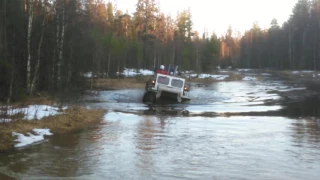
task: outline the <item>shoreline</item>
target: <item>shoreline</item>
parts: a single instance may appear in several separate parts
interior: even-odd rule
[[[60,114],[51,116],[44,117],[39,120],[13,120],[12,122],[0,123],[0,153],[5,152],[11,151],[15,149],[15,145],[17,144],[16,139],[13,135],[13,132],[18,133],[22,135],[28,135],[24,137],[33,136],[31,132],[35,129],[49,129],[53,135],[58,134],[68,133],[83,129],[98,122],[100,122],[106,110],[98,109],[89,109],[82,107],[70,107],[66,109]]]

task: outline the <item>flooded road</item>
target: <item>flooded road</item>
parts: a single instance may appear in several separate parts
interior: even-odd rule
[[[264,80],[208,83],[193,83],[191,91],[191,101],[183,104],[159,104],[150,108],[140,102],[144,91],[133,89],[114,91],[104,91],[95,96],[89,96],[84,98],[80,104],[92,108],[103,108],[108,111],[100,123],[78,132],[50,137],[44,142],[11,152],[0,155],[0,174],[18,179],[215,179],[312,179],[320,179],[320,121],[318,117],[318,107],[313,100],[318,97],[317,93],[307,90],[304,86],[272,78],[268,75]],[[308,111],[308,103],[312,111]]]

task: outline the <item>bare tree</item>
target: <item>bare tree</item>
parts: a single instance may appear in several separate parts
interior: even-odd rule
[[[62,15],[61,30],[61,34],[59,43],[61,43],[58,45],[59,49],[58,53],[59,53],[57,65],[57,79],[58,87],[61,88],[61,80],[62,76],[61,71],[62,73],[63,56],[63,47],[64,43],[65,29],[65,2],[63,2],[62,9]]]
[[[37,56],[38,56],[35,69],[34,74],[34,75],[31,85],[30,94],[33,94],[33,92],[35,88],[35,83],[37,78],[40,65],[41,53],[41,49],[43,41],[43,37],[45,25],[46,17],[46,13],[44,9],[44,15],[42,23],[42,27],[39,43],[38,47]],[[45,4],[46,4],[46,0],[45,0]],[[45,10],[45,7],[44,8]]]
[[[33,13],[33,5],[34,1],[32,0],[28,0],[28,24],[27,41],[27,52],[28,56],[27,63],[27,92],[30,93],[31,87],[31,54],[31,35],[32,31]]]

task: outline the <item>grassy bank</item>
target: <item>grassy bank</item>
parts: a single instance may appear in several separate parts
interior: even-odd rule
[[[29,133],[35,128],[49,128],[53,134],[57,134],[75,131],[82,129],[86,127],[91,124],[98,122],[104,114],[104,110],[90,109],[79,107],[72,107],[67,109],[60,115],[46,117],[41,120],[33,120],[29,121],[25,120],[17,120],[12,122],[6,123],[0,123],[0,152],[7,151],[13,148],[14,144],[14,137],[12,136],[12,132],[15,132],[24,134]]]
[[[91,83],[91,80],[88,82],[92,89],[107,90],[111,90],[126,89],[130,88],[131,89],[137,89],[144,88],[145,86],[146,81],[152,77],[153,76],[138,76],[136,77],[123,78],[107,79],[94,79]]]

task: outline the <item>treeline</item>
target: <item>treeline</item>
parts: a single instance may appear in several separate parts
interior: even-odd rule
[[[266,68],[279,69],[302,70],[306,69],[313,70],[319,70],[320,66],[320,0],[298,0],[293,9],[292,14],[286,22],[280,27],[280,26],[275,18],[271,22],[270,28],[266,30],[261,29],[256,21],[252,28],[244,33],[244,35],[239,38],[225,39],[226,49],[230,52],[226,59],[235,66],[246,68]]]
[[[9,100],[13,98],[19,98],[18,95],[33,94],[38,91],[59,92],[70,87],[83,83],[81,74],[88,72],[93,72],[95,76],[109,77],[114,76],[125,67],[152,69],[155,65],[164,64],[180,65],[183,69],[208,70],[217,64],[219,45],[218,37],[206,38],[201,38],[198,33],[193,31],[190,10],[185,10],[178,13],[175,19],[169,15],[162,13],[154,0],[137,0],[136,13],[130,14],[117,9],[115,4],[101,0],[1,0],[0,7],[0,80],[1,100]]]
[[[192,16],[189,9],[184,10],[173,16],[164,14],[154,0],[137,0],[135,13],[130,14],[117,9],[117,5],[103,0],[0,0],[0,101],[8,101],[18,99],[23,95],[31,95],[38,91],[59,92],[83,84],[83,73],[92,71],[95,76],[107,78],[115,76],[117,72],[121,72],[125,67],[153,69],[155,65],[165,64],[178,65],[183,70],[194,70],[198,72],[212,72],[216,66],[226,67],[292,69],[315,69],[319,66],[320,48],[320,0],[299,0],[293,10],[293,15],[280,27],[275,18],[272,22],[269,30],[262,30],[257,23],[243,35],[237,34],[229,27],[227,33],[221,37],[206,33],[200,34],[193,29]]]

